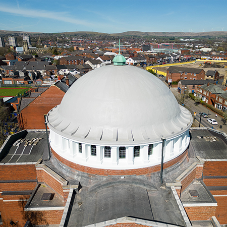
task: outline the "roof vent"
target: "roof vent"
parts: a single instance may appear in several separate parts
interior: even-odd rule
[[[43,193],[41,200],[44,201],[49,201],[53,199],[55,193]]]
[[[189,194],[193,197],[198,197],[199,195],[197,190],[189,190]]]

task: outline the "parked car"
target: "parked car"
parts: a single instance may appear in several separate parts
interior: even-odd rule
[[[202,112],[203,113],[199,113],[200,116],[201,114],[204,118],[208,118],[208,115],[207,114]]]
[[[208,118],[207,121],[213,125],[217,125],[219,123],[214,119]]]

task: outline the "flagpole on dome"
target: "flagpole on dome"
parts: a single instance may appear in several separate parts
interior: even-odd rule
[[[120,49],[120,38],[119,40],[119,53],[114,57],[113,61],[114,65],[120,66],[121,64],[121,66],[124,65],[125,65],[126,61],[125,57],[122,55],[121,56]]]

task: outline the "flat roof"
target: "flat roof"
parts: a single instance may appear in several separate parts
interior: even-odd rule
[[[103,184],[98,187],[94,187],[84,188],[78,193],[75,196],[69,217],[67,226],[73,227],[78,226],[84,226],[101,222],[126,216],[148,220],[152,220],[168,224],[174,224],[178,226],[185,226],[185,223],[173,194],[170,188],[162,188],[146,187],[143,185],[136,185],[132,183],[126,183],[123,178],[122,181],[114,182],[104,185]]]
[[[191,132],[191,143],[193,147],[195,152],[195,156],[198,156],[204,159],[227,159],[227,142],[225,136],[220,133],[215,132],[214,130],[206,129],[201,129],[199,130],[191,128],[190,132]]]
[[[36,162],[42,157],[43,153],[48,151],[47,142],[46,132],[44,131],[22,131],[25,133],[20,133],[12,135],[10,139],[8,141],[6,147],[7,149],[4,150],[5,155],[4,153],[2,156],[0,154],[0,163],[8,164],[19,163],[32,163]]]
[[[181,194],[181,200],[183,204],[190,204],[207,203],[217,203],[216,201],[203,182],[199,180],[194,180]],[[198,193],[193,193],[196,192]]]
[[[46,208],[47,211],[49,207],[50,208],[64,208],[64,203],[61,197],[52,189],[47,185],[45,184],[39,184],[36,191],[35,189],[31,200],[28,201],[25,208],[28,209],[29,209]],[[43,200],[43,194],[46,193],[50,193],[52,194],[52,198],[49,200]]]

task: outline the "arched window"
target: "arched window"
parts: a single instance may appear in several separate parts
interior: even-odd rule
[[[140,155],[140,146],[135,146],[134,149],[134,157],[139,157]]]
[[[110,158],[111,156],[111,147],[107,146],[105,146],[104,151],[104,157],[106,158]]]
[[[95,145],[91,145],[91,156],[96,156],[96,146]]]
[[[124,147],[119,147],[119,158],[121,159],[126,158],[126,148]]]

